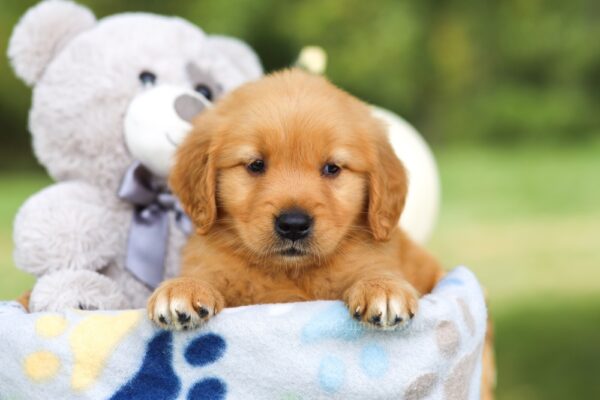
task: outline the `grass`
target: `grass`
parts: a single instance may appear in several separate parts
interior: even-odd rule
[[[448,268],[462,263],[472,268],[487,288],[496,325],[496,345],[499,375],[498,399],[511,400],[549,400],[571,398],[585,399],[600,398],[600,381],[597,376],[600,363],[600,343],[597,338],[600,327],[600,186],[597,181],[600,170],[600,144],[583,148],[494,150],[475,148],[462,148],[438,150],[438,159],[442,175],[444,199],[438,228],[429,246]],[[10,236],[12,219],[20,204],[32,193],[48,184],[48,179],[38,174],[6,174],[0,177],[0,298],[13,298],[32,285],[32,279],[14,268],[11,259],[12,246]]]
[[[510,308],[506,307],[494,314],[496,325],[496,349],[499,384],[497,392],[499,400],[554,400],[577,399],[600,399],[600,383],[598,379],[598,368],[600,357],[600,344],[598,338],[598,332],[600,328],[600,305],[598,295],[556,296],[551,295],[534,301],[523,302]]]
[[[542,294],[568,296],[575,294],[600,294],[600,186],[597,182],[600,169],[600,145],[594,145],[586,148],[488,151],[477,149],[465,149],[447,150],[439,154],[444,196],[439,226],[430,244],[431,249],[449,266],[463,263],[473,268],[489,291],[493,306],[502,307],[514,301],[520,302],[525,298],[538,297]]]
[[[597,176],[600,171],[600,144],[585,148],[488,151],[480,149],[448,149],[438,154],[444,189],[443,207],[438,228],[429,246],[449,266],[464,264],[472,268],[487,288],[496,329],[496,349],[498,369],[498,398],[509,400],[536,400],[591,399],[600,398],[600,382],[597,369],[600,364],[600,343],[597,338],[600,327],[600,187]]]

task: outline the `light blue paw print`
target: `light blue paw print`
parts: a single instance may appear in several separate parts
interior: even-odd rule
[[[387,353],[383,347],[377,344],[368,344],[361,350],[360,363],[362,369],[366,375],[372,378],[378,378],[383,376],[388,371],[388,357]]]
[[[356,321],[349,317],[347,308],[341,303],[336,302],[321,312],[314,316],[312,320],[305,326],[302,332],[302,341],[307,344],[327,339],[340,339],[348,341],[356,340],[364,335],[365,331],[363,327]]]
[[[302,342],[306,344],[316,343],[325,340],[333,340],[356,341],[364,336],[367,330],[351,317],[346,307],[341,303],[336,302],[314,316],[303,329],[301,335]],[[334,355],[329,354],[322,357],[317,374],[318,385],[328,394],[332,394],[338,391],[343,387],[346,377],[346,365],[342,359]],[[361,369],[366,376],[373,379],[383,377],[388,370],[389,363],[387,351],[381,346],[375,343],[365,344],[361,351],[359,357]]]
[[[340,358],[329,355],[322,359],[319,367],[318,376],[319,383],[322,389],[329,393],[333,393],[339,390],[339,389],[344,383],[346,370],[344,362]]]
[[[435,289],[438,291],[446,288],[452,286],[461,286],[465,283],[463,281],[457,278],[453,277],[449,277],[441,280],[437,285]]]

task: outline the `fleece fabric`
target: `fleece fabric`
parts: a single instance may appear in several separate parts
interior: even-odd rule
[[[178,333],[157,329],[147,318],[145,310],[107,311],[72,311],[28,314],[15,302],[0,303],[0,399],[272,399],[440,399],[478,399],[481,379],[481,359],[487,319],[484,296],[475,276],[466,267],[459,267],[448,274],[431,293],[421,298],[419,310],[412,322],[403,330],[379,331],[364,327],[352,319],[342,302],[327,301],[251,306],[226,309],[198,330]]]

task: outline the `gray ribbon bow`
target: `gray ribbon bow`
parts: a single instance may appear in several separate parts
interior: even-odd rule
[[[193,227],[191,221],[185,214],[177,198],[163,185],[158,184],[153,178],[152,173],[139,162],[135,162],[127,169],[118,192],[120,198],[134,205],[134,211],[128,239],[126,259],[126,268],[138,279],[151,288],[156,288],[163,280],[169,232],[169,212],[174,212],[177,226],[187,235],[191,234]]]

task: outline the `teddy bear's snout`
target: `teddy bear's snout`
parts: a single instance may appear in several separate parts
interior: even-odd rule
[[[185,121],[192,122],[193,118],[205,109],[205,105],[199,98],[192,96],[188,94],[183,94],[178,96],[175,100],[174,105],[175,110],[178,116]]]
[[[140,162],[155,175],[161,177],[167,177],[173,158],[176,149],[191,130],[194,117],[211,106],[211,102],[202,95],[182,86],[167,84],[162,84],[143,89],[131,100],[124,117],[124,133],[127,147],[133,159]]]

